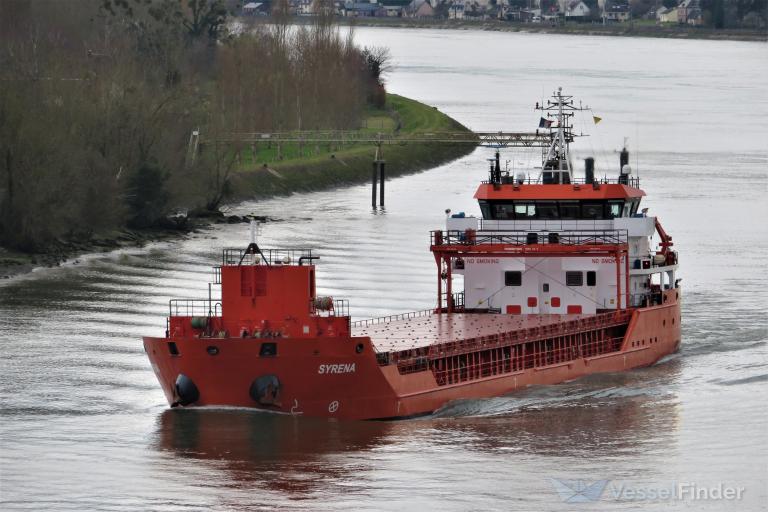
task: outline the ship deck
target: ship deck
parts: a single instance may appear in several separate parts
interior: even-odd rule
[[[544,314],[514,315],[479,313],[465,313],[437,314],[433,313],[420,316],[404,317],[396,317],[355,322],[352,329],[353,336],[369,336],[378,353],[406,350],[438,344],[478,338],[498,334],[518,331],[592,317],[596,315],[570,314]]]

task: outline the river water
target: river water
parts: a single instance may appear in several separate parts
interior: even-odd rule
[[[539,123],[533,104],[559,86],[591,106],[603,122],[592,126],[591,113],[581,120],[594,134],[578,142],[580,156],[597,155],[599,175],[615,172],[618,150],[626,137],[652,213],[659,215],[680,252],[683,282],[683,346],[679,353],[650,368],[537,388],[506,397],[456,403],[426,419],[396,422],[340,422],[266,415],[244,410],[169,410],[142,350],[140,336],[161,334],[169,298],[205,296],[210,272],[224,246],[242,246],[248,234],[246,225],[218,225],[190,239],[84,258],[56,269],[46,269],[0,284],[0,508],[8,509],[131,510],[247,510],[276,507],[313,510],[637,510],[762,510],[768,499],[766,303],[768,117],[768,53],[765,43],[723,42],[428,30],[358,29],[359,43],[390,46],[396,67],[389,79],[389,90],[433,104],[475,130],[529,130]],[[316,248],[321,256],[318,273],[320,291],[350,299],[355,318],[428,308],[434,298],[434,263],[428,251],[428,230],[441,226],[445,210],[478,212],[471,195],[485,173],[490,150],[482,149],[452,164],[388,182],[386,211],[371,212],[368,187],[360,186],[238,205],[233,212],[275,216],[282,220],[264,225],[263,244]],[[536,163],[535,152],[501,156],[515,170]],[[564,502],[574,495],[562,486],[595,486],[582,505]],[[662,493],[676,485],[679,493],[671,499]],[[723,499],[729,488],[741,498]]]

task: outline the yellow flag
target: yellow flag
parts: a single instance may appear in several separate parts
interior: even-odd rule
[[[602,119],[601,117],[595,116],[593,114],[593,120],[595,125],[599,123]]]

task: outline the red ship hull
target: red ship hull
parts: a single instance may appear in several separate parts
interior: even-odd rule
[[[227,406],[256,408],[271,412],[355,420],[411,417],[432,413],[453,400],[481,398],[505,395],[532,385],[556,384],[594,373],[622,371],[651,365],[678,349],[680,342],[680,288],[663,291],[662,305],[628,310],[618,328],[622,335],[610,346],[603,341],[596,342],[604,350],[576,350],[574,343],[597,338],[600,329],[582,329],[572,336],[551,337],[537,341],[543,350],[517,365],[507,357],[494,358],[493,354],[515,354],[514,347],[521,342],[483,341],[482,347],[463,352],[461,367],[445,369],[446,360],[420,358],[423,367],[409,367],[381,359],[369,337],[354,336],[330,338],[283,338],[270,340],[247,338],[202,338],[196,337],[144,338],[144,346],[169,403],[173,405],[178,401],[176,381],[180,373],[192,380],[200,392],[194,406]],[[249,392],[255,379],[263,375],[275,376],[279,382],[279,392],[272,404],[259,404]],[[277,354],[267,357],[259,354],[264,341],[276,342]],[[490,315],[475,314],[480,321]],[[472,360],[478,363],[477,370],[471,365]],[[168,345],[175,342],[173,354]],[[551,324],[550,331],[559,324]]]

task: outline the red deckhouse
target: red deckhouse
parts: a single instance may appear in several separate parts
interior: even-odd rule
[[[284,413],[352,419],[398,418],[429,414],[454,399],[487,397],[510,393],[533,384],[551,384],[598,372],[613,372],[650,365],[680,347],[680,293],[676,252],[658,220],[638,210],[644,193],[630,171],[626,149],[621,153],[617,179],[595,179],[593,159],[586,159],[584,178],[575,178],[569,152],[574,101],[558,92],[547,105],[536,106],[554,121],[546,123],[551,143],[543,154],[541,174],[536,178],[502,172],[497,153],[488,178],[476,191],[482,218],[448,213],[445,229],[431,232],[430,247],[437,264],[437,307],[422,312],[351,322],[346,301],[317,296],[315,288],[315,257],[309,250],[263,250],[253,240],[246,250],[224,250],[221,267],[216,267],[214,284],[221,284],[221,300],[171,300],[166,336],[144,339],[144,347],[171,406],[243,406]],[[658,249],[651,247],[654,235],[659,236]]]

